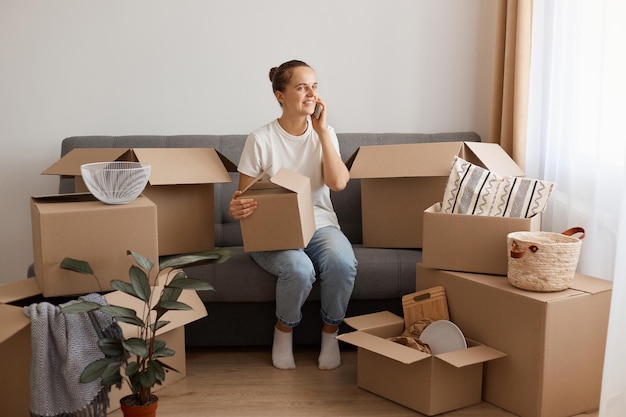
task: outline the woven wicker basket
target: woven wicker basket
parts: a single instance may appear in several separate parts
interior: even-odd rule
[[[569,288],[574,277],[578,262],[582,241],[584,237],[584,229],[580,227],[574,227],[561,233],[545,232],[515,232],[508,234],[507,238],[510,255],[508,259],[508,279],[513,286],[527,290],[543,292],[560,291]],[[578,238],[572,236],[579,233],[581,234]]]

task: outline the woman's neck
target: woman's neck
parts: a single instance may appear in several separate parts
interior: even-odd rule
[[[294,136],[299,136],[305,133],[308,127],[308,121],[306,117],[288,117],[283,114],[278,120],[278,122],[283,129],[288,133]]]

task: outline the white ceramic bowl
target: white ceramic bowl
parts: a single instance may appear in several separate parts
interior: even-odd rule
[[[151,170],[151,165],[137,162],[119,161],[111,162],[98,162],[81,165],[81,172],[84,182],[91,193],[98,199],[104,203],[109,204],[126,204],[137,198],[144,189],[149,179]]]

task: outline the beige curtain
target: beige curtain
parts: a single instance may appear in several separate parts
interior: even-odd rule
[[[531,36],[532,18],[532,0],[499,0],[498,9],[497,43],[496,50],[490,136],[490,141],[499,143],[506,152],[513,158],[520,167],[525,167],[527,121],[528,89],[530,69]]]

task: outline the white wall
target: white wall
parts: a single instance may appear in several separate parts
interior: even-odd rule
[[[269,68],[292,58],[303,59],[316,69],[321,94],[329,106],[329,122],[340,132],[429,132],[475,130],[488,141],[496,0],[319,0],[315,2],[290,0],[119,0],[97,1],[73,0],[0,0],[0,191],[0,283],[24,278],[32,257],[29,196],[55,193],[58,179],[39,174],[59,156],[61,139],[71,135],[174,134],[203,134],[246,133],[279,115],[267,76]]]

